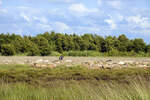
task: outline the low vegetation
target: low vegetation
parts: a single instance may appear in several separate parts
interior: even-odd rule
[[[148,67],[147,69],[141,68],[130,68],[114,69],[108,70],[110,69],[102,69],[98,70],[94,69],[89,69],[79,66],[69,67],[61,66],[53,69],[47,68],[33,68],[29,66],[25,65],[0,65],[0,79],[4,80],[3,81],[3,82],[10,83],[23,82],[35,85],[39,85],[39,84],[43,85],[47,84],[48,86],[49,81],[62,80],[66,81],[69,80],[78,80],[76,81],[85,80],[110,80],[121,81],[125,81],[141,76],[147,79],[149,79],[150,75],[150,70]]]
[[[31,66],[25,65],[0,65],[0,98],[3,100],[111,100],[149,100],[150,98],[150,88],[149,84],[150,74],[150,70],[149,68],[145,69],[141,68],[131,68],[115,69],[109,70],[105,69],[101,70],[90,70],[81,66],[77,66],[71,67],[68,68],[64,66],[60,66],[57,68],[52,69],[40,68],[32,68]]]
[[[59,81],[51,82],[51,84],[49,87],[33,86],[24,83],[10,84],[1,84],[0,87],[0,98],[3,100],[149,100],[150,98],[150,89],[149,82],[142,80],[138,81],[133,81],[129,84],[120,84],[112,81],[108,83],[104,82],[93,81],[93,84],[91,81],[91,83],[83,81],[79,82],[75,81],[69,81],[65,82],[63,81]]]
[[[150,88],[149,83],[150,73],[150,69],[145,69],[137,68],[129,69],[131,68],[126,69],[100,70],[90,70],[79,66],[75,67],[66,68],[63,66],[58,67],[60,68],[50,69],[36,69],[29,67],[31,66],[23,65],[0,65],[0,98],[3,100],[111,100],[149,100],[150,98]]]

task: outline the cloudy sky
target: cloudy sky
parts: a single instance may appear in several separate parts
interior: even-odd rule
[[[0,33],[7,33],[7,32],[19,34],[24,35],[34,35],[48,31],[52,31],[67,33],[74,33],[78,34],[89,33],[98,34],[103,36],[112,35],[118,36],[120,34],[125,34],[130,38],[143,38],[146,42],[150,43],[150,0],[0,0]]]

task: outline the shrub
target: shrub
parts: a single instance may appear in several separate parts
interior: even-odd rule
[[[50,55],[51,56],[60,56],[62,54],[58,53],[60,52],[52,51]]]
[[[2,45],[1,46],[1,54],[5,56],[11,56],[15,54],[15,50],[14,45],[10,44],[4,44]]]
[[[113,49],[111,50],[107,53],[109,57],[110,56],[119,56],[120,55],[118,50],[117,49]]]
[[[64,52],[63,55],[68,56],[102,56],[102,54],[100,52],[96,51],[67,51],[69,52]]]

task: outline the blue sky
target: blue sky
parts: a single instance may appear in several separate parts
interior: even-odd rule
[[[117,36],[121,34],[125,34],[126,35],[130,38],[142,38],[148,43],[150,43],[150,5],[150,0],[0,0],[0,33],[14,33],[22,35],[34,35],[48,31],[53,31],[72,34],[73,33],[79,34],[90,33],[97,34],[102,36],[113,35]]]

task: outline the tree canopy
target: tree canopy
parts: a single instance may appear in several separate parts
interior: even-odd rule
[[[110,36],[104,37],[94,34],[85,34],[81,35],[73,34],[64,34],[52,32],[44,32],[46,33],[35,35],[37,36],[22,36],[14,34],[12,34],[6,33],[8,34],[1,33],[0,36],[0,51],[1,55],[6,55],[25,54],[32,56],[38,55],[41,56],[46,56],[50,55],[52,51],[58,52],[61,53],[71,51],[86,51],[90,50],[102,53],[106,53],[106,52],[110,53],[119,52],[133,52],[137,53],[141,52],[146,53],[150,53],[150,45],[145,43],[143,39],[138,38],[132,39],[132,40],[128,38],[123,34],[117,37],[113,36]]]

